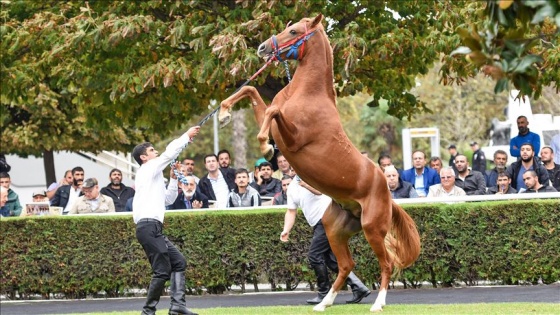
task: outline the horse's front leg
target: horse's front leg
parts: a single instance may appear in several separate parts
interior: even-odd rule
[[[232,108],[236,103],[245,98],[250,97],[256,119],[259,126],[262,126],[265,111],[267,107],[261,96],[255,88],[251,86],[244,86],[236,93],[221,102],[220,107],[219,117],[220,126],[223,127],[228,124],[231,120],[231,115],[230,113]]]
[[[269,137],[271,124],[272,120],[280,113],[279,107],[276,105],[271,105],[265,110],[263,119],[261,126],[261,128],[257,136],[258,141],[259,140],[261,152],[265,158],[265,159],[269,160],[273,157],[274,153],[274,148],[269,142]]]

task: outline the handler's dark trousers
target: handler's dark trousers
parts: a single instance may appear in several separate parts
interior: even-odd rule
[[[172,272],[184,273],[186,266],[186,259],[182,254],[167,238],[162,232],[163,224],[155,219],[142,219],[137,223],[136,230],[136,235],[137,239],[142,246],[147,256],[152,268],[152,279],[148,291],[147,300],[143,310],[143,314],[154,314],[166,281],[170,279]]]
[[[314,270],[317,278],[318,297],[306,302],[310,304],[318,304],[327,294],[331,287],[327,268],[338,274],[338,266],[336,258],[331,248],[323,225],[320,220],[313,228],[313,236],[308,254],[309,263]],[[348,276],[346,282],[351,288],[354,294],[353,299],[346,303],[357,303],[370,294],[369,290],[352,271]]]

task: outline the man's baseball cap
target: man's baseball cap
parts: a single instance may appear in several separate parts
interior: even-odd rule
[[[32,197],[41,196],[46,197],[46,192],[43,190],[37,190],[39,191],[34,191],[32,195]]]
[[[473,140],[470,144],[470,146],[478,145],[478,142],[474,141]]]
[[[98,181],[94,178],[89,178],[85,180],[82,185],[82,188],[91,188],[97,185],[98,185]]]
[[[454,144],[450,144],[452,145],[449,145],[448,149],[456,149],[456,145]]]

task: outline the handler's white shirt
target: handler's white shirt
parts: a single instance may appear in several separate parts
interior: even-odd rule
[[[332,199],[324,194],[316,195],[307,189],[299,185],[298,181],[294,179],[288,187],[287,194],[287,205],[289,210],[296,210],[298,207],[302,209],[304,215],[307,221],[310,226],[315,226],[322,217],[327,208],[331,203]]]
[[[133,201],[133,219],[136,224],[141,219],[151,218],[149,219],[155,219],[163,223],[165,210],[165,206],[173,203],[176,199],[178,195],[178,183],[177,179],[170,179],[169,183],[166,189],[162,172],[172,160],[176,158],[189,142],[189,137],[186,132],[180,137],[172,141],[166,148],[165,152],[157,157],[141,165],[136,174],[135,183],[135,195]]]

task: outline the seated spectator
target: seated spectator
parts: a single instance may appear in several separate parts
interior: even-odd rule
[[[424,152],[418,150],[413,152],[412,157],[413,163],[413,167],[409,169],[402,172],[401,176],[403,180],[412,184],[416,191],[419,197],[426,197],[429,191],[429,187],[436,184],[440,184],[440,179],[437,172],[430,168],[426,167],[426,163],[425,156]]]
[[[125,212],[126,201],[135,195],[135,190],[132,188],[127,186],[122,183],[122,172],[118,169],[115,168],[110,171],[110,177],[109,175],[110,182],[107,186],[102,188],[100,192],[104,195],[108,196],[112,198],[114,203],[116,212]]]
[[[63,214],[67,214],[71,208],[73,204],[79,197],[83,195],[81,188],[85,175],[83,168],[79,166],[72,168],[72,183],[68,185],[64,185],[59,187],[56,191],[55,195],[50,200],[52,206],[63,207]]]
[[[493,157],[493,162],[495,166],[494,168],[485,172],[485,179],[487,188],[496,187],[498,175],[498,173],[506,171],[506,167],[508,156],[506,152],[502,150],[495,150]]]
[[[34,191],[32,194],[32,198],[33,202],[49,202],[46,191],[42,190],[37,190],[39,191]]]
[[[230,168],[231,161],[231,157],[229,151],[225,149],[223,149],[219,151],[217,155],[218,159],[219,166],[224,169],[226,169]]]
[[[72,170],[67,170],[65,173],[64,177],[58,182],[54,182],[48,187],[46,192],[49,199],[49,200],[53,198],[58,188],[65,185],[71,185],[73,181],[72,172]]]
[[[9,211],[6,206],[6,204],[8,200],[8,188],[7,190],[4,186],[0,186],[0,216],[9,216]]]
[[[540,185],[549,186],[549,179],[548,172],[544,166],[538,162],[532,143],[525,143],[521,145],[519,150],[521,157],[519,160],[511,164],[506,170],[511,179],[511,186],[519,192],[523,189],[527,189],[524,182],[523,175],[526,171],[531,170],[535,171],[538,177]]]
[[[385,167],[384,173],[387,180],[387,183],[393,199],[397,199],[402,198],[415,198],[419,197],[411,183],[406,182],[401,179],[397,170],[393,165],[390,165]]]
[[[290,175],[290,168],[291,168],[289,163],[282,153],[277,154],[277,158],[278,170],[277,170],[273,173],[272,177],[278,179],[278,180],[282,180],[285,175]]]
[[[539,183],[538,177],[535,171],[531,170],[527,170],[523,175],[523,179],[527,188],[527,189],[519,192],[524,193],[536,193],[553,192],[557,192],[557,190],[553,187],[549,185],[543,185]]]
[[[453,167],[446,167],[442,168],[440,172],[441,184],[436,184],[431,186],[428,193],[428,197],[435,197],[458,196],[465,196],[466,194],[464,190],[459,187],[455,186],[455,173]]]
[[[258,176],[256,176],[256,182],[251,183],[251,186],[256,189],[259,193],[261,197],[274,197],[275,194],[282,191],[282,186],[281,181],[277,179],[272,177],[272,164],[269,162],[264,162],[259,165],[259,169]]]
[[[194,174],[195,162],[194,160],[189,158],[185,158],[182,163],[180,170],[183,174],[185,176],[189,175],[194,177],[197,184],[198,185],[200,179],[195,175]]]
[[[554,187],[556,190],[560,191],[560,165],[554,162],[554,151],[550,146],[546,146],[541,149],[541,160],[543,164],[549,175],[550,185]]]
[[[218,208],[225,208],[227,204],[228,195],[230,191],[236,187],[235,182],[235,171],[230,168],[220,168],[218,161],[218,157],[214,154],[209,154],[204,157],[205,168],[209,172],[201,178],[199,182],[199,190],[211,200],[216,200],[215,207]]]
[[[498,173],[496,182],[497,183],[492,186],[487,189],[487,194],[515,194],[518,192],[512,187],[511,186],[511,179],[505,171],[502,171]]]
[[[4,187],[7,190],[8,196],[7,202],[5,203],[3,211],[0,215],[5,217],[14,216],[20,216],[23,208],[20,203],[18,194],[13,191],[10,187],[11,181],[10,175],[6,172],[0,172],[0,186]]]
[[[103,213],[115,212],[115,207],[112,198],[108,196],[101,194],[99,189],[98,182],[95,178],[88,178],[82,183],[81,189],[84,195],[78,198],[73,204],[68,214],[80,214]]]
[[[463,189],[467,195],[482,195],[486,194],[486,187],[484,175],[481,172],[473,170],[469,170],[469,164],[466,156],[461,154],[460,154],[455,157],[455,164],[457,171],[455,182],[455,185]]]
[[[246,169],[241,168],[236,171],[235,183],[237,187],[229,193],[227,206],[228,208],[235,207],[246,207],[261,206],[261,200],[258,192],[253,188],[249,185],[249,175]]]
[[[192,176],[189,175],[185,177],[186,184],[180,182],[178,195],[174,203],[168,206],[168,210],[189,209],[193,209],[208,208],[209,204],[208,197],[198,190],[197,189],[196,179]]]
[[[440,171],[443,166],[442,161],[440,157],[435,156],[430,158],[429,167],[435,170],[439,174]]]
[[[272,204],[275,205],[286,205],[287,203],[287,189],[292,180],[292,176],[288,175],[284,175],[282,179],[282,192],[277,193],[274,197],[273,200]]]
[[[264,162],[267,162],[265,158],[259,158],[256,162],[254,166],[254,171],[249,173],[249,182],[250,184],[254,182],[256,182],[256,176],[258,175],[260,167],[260,164]]]
[[[392,165],[392,159],[390,155],[387,154],[383,154],[379,156],[378,160],[378,164],[382,171],[384,171],[386,167]]]

